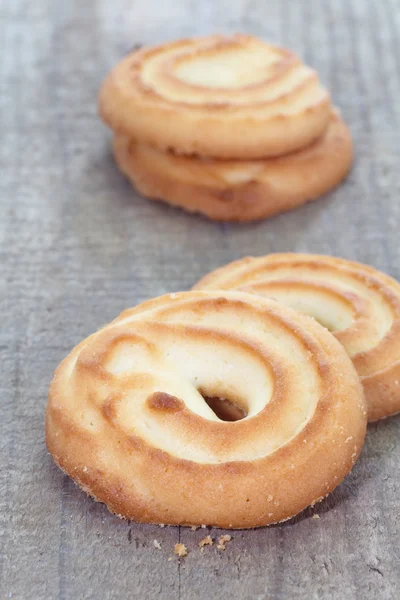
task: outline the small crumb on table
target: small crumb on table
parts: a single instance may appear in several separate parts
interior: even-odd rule
[[[211,536],[209,535],[200,540],[199,544],[198,544],[200,548],[202,548],[207,545],[213,545],[213,540]]]
[[[217,548],[219,550],[225,550],[226,548],[226,543],[230,542],[232,538],[232,536],[228,534],[219,536]]]
[[[174,553],[180,557],[183,557],[187,555],[188,553],[187,549],[185,545],[180,543],[176,543],[174,547]]]
[[[318,514],[314,514],[312,518],[315,519],[320,519],[320,515]]]
[[[155,548],[161,550],[161,546],[159,542],[155,539],[154,538],[153,544]]]

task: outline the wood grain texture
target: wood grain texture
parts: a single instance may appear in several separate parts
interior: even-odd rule
[[[121,521],[87,498],[53,464],[45,449],[43,424],[48,384],[55,366],[76,342],[115,316],[121,309],[163,292],[188,288],[205,272],[245,254],[263,254],[272,251],[298,251],[328,253],[367,262],[400,279],[400,179],[399,175],[400,65],[400,7],[397,0],[298,0],[203,0],[145,0],[73,0],[69,2],[0,0],[0,133],[0,202],[1,326],[0,330],[1,408],[0,431],[1,598],[46,600],[134,598],[185,599],[221,598],[260,599],[394,599],[400,597],[399,512],[400,416],[370,427],[366,446],[350,477],[322,504],[280,527],[235,533],[225,552],[209,546],[201,555],[196,543],[208,532],[138,525]],[[347,182],[326,199],[257,225],[221,225],[139,198],[115,168],[109,151],[109,134],[96,117],[96,96],[101,80],[112,65],[134,45],[200,33],[243,30],[293,48],[318,69],[353,132],[357,162]],[[189,548],[185,559],[168,561],[178,539]],[[152,545],[155,538],[161,545],[161,551]]]

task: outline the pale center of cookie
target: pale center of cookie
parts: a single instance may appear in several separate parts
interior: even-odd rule
[[[154,53],[145,60],[141,68],[141,78],[144,85],[156,91],[157,95],[169,101],[176,101],[194,105],[223,106],[227,105],[252,107],[253,104],[261,104],[264,110],[274,114],[290,114],[320,101],[325,97],[325,93],[318,82],[313,71],[279,49],[256,43],[245,46],[227,45],[223,47],[177,49],[172,47],[162,52]],[[219,118],[224,118],[222,111]]]
[[[181,62],[175,69],[175,76],[186,83],[213,88],[235,88],[242,87],[260,82],[269,76],[270,68],[274,66],[281,58],[278,52],[255,47],[245,48],[233,48],[222,49],[211,55],[200,55]]]

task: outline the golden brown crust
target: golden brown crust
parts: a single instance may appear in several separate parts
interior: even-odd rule
[[[400,411],[400,283],[371,267],[352,261],[326,256],[287,253],[255,258],[248,257],[225,266],[207,275],[196,285],[194,289],[243,289],[274,298],[280,302],[314,317],[331,330],[348,352],[363,382],[369,410],[369,421],[375,421]]]
[[[352,160],[352,146],[350,132],[338,113],[333,113],[328,127],[324,135],[309,147],[283,157],[252,161],[228,161],[178,156],[171,153],[164,153],[145,145],[136,143],[123,136],[117,136],[114,140],[114,154],[118,166],[144,196],[164,201],[192,212],[199,212],[212,219],[226,221],[249,221],[268,217],[274,214],[288,210],[315,199],[335,187],[348,173]]]
[[[137,51],[125,58],[116,66],[103,83],[99,98],[99,111],[102,118],[115,132],[163,150],[173,149],[181,154],[193,154],[221,158],[259,158],[282,155],[306,146],[323,134],[330,118],[331,106],[329,95],[321,85],[315,72],[286,50],[272,46],[248,35],[221,36],[216,35],[203,38],[187,39]]]
[[[256,527],[287,519],[332,491],[350,470],[362,447],[366,426],[365,400],[356,372],[345,352],[331,334],[310,318],[285,308],[270,300],[241,292],[199,292],[167,295],[150,301],[123,313],[112,323],[79,344],[59,366],[50,387],[46,419],[46,443],[56,462],[79,486],[120,516],[144,522],[190,525],[210,524],[230,528]],[[237,399],[246,405],[248,417],[236,422],[222,422],[202,399],[199,389],[205,394]]]

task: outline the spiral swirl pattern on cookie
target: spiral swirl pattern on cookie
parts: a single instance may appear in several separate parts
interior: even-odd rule
[[[239,292],[199,292],[166,295],[126,311],[112,323],[79,344],[57,369],[49,394],[46,434],[48,447],[57,463],[86,491],[121,516],[147,522],[193,525],[204,523],[237,528],[259,526],[286,519],[328,494],[350,470],[360,451],[365,433],[366,413],[362,389],[351,361],[333,336],[312,319],[256,295]],[[234,422],[222,421],[205,401],[208,396],[232,401],[247,416]]]
[[[134,52],[117,65],[104,82],[101,90],[99,104],[101,115],[114,131],[140,142],[147,143],[163,150],[170,149],[183,154],[195,154],[220,158],[262,158],[284,154],[304,147],[323,134],[329,122],[331,107],[329,95],[312,69],[306,66],[292,53],[247,35],[215,36],[182,40]]]

